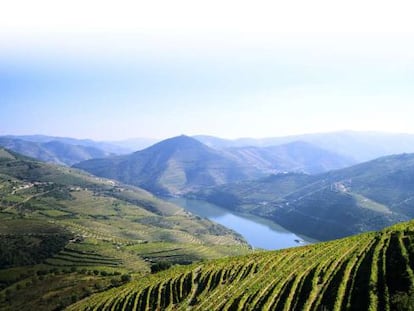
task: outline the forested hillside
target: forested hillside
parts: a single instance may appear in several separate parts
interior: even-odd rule
[[[303,234],[318,240],[327,240],[346,236],[372,230],[379,230],[400,221],[406,221],[414,217],[414,154],[400,154],[381,158],[346,168],[316,175],[310,175],[294,173],[280,174],[257,180],[230,184],[219,187],[204,189],[194,195],[198,197],[226,208],[240,212],[249,213],[271,219],[277,223],[294,232]]]

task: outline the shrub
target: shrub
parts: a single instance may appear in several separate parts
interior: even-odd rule
[[[131,281],[131,275],[127,274],[123,274],[121,277],[121,281],[123,282],[127,282]]]
[[[169,269],[171,267],[171,263],[166,261],[161,261],[156,263],[151,266],[151,273],[155,273],[161,271]]]

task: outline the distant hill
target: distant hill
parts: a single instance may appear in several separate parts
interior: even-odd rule
[[[413,285],[414,229],[413,221],[388,228],[380,232],[372,232],[329,242],[278,251],[256,253],[248,255],[205,262],[185,267],[178,267],[132,282],[121,287],[93,295],[69,307],[68,311],[88,310],[261,310],[412,310],[414,299]]]
[[[302,172],[312,174],[324,172],[335,169],[343,168],[356,163],[350,158],[345,157],[323,149],[311,144],[304,142],[297,141],[289,143],[275,146],[261,147],[236,147],[224,149],[226,153],[232,156],[241,163],[255,167],[263,171],[276,172]]]
[[[83,145],[75,145],[58,140],[54,140],[42,142],[37,142],[15,138],[4,137],[0,137],[0,146],[37,159],[46,162],[70,166],[81,161],[93,158],[100,158],[109,156],[114,154],[95,147]]]
[[[115,179],[130,184],[139,186],[156,193],[167,194],[178,194],[206,187],[257,177],[263,175],[260,171],[252,167],[240,163],[226,156],[222,152],[212,149],[192,138],[183,135],[162,141],[146,149],[127,155],[101,159],[94,159],[78,163],[74,167],[82,169],[99,176]]]
[[[63,143],[71,145],[80,146],[91,147],[102,150],[108,153],[117,154],[125,154],[134,151],[134,149],[131,149],[125,146],[119,145],[115,142],[96,141],[89,139],[79,139],[68,137],[64,137],[41,135],[7,135],[3,136],[0,136],[0,138],[18,139],[26,141],[34,142],[39,143],[45,143],[53,141],[57,141]]]
[[[381,158],[347,168],[317,175],[294,174],[279,174],[255,181],[248,181],[204,190],[197,194],[198,197],[227,208],[268,218],[293,231],[320,240],[326,240],[371,230],[377,230],[396,222],[414,218],[414,154],[403,154]]]
[[[407,134],[372,132],[342,131],[334,132],[311,134],[296,135],[281,137],[273,137],[257,139],[251,138],[241,138],[232,140],[209,136],[201,135],[193,137],[213,148],[222,149],[232,147],[254,146],[261,147],[279,145],[297,141],[301,141],[310,143],[321,148],[360,162],[368,161],[383,156],[395,154],[414,152],[414,134]]]
[[[137,185],[153,192],[164,194],[180,194],[206,187],[262,177],[271,173],[288,171],[312,173],[317,173],[348,166],[354,163],[351,159],[341,156],[304,142],[295,142],[279,146],[265,147],[250,147],[230,148],[218,150],[209,147],[192,138],[183,135],[178,137],[165,140],[146,149],[127,155],[102,159],[93,159],[76,164],[75,167],[83,169],[96,175],[115,179],[130,184]]]

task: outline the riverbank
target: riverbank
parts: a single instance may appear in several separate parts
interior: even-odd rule
[[[181,198],[163,198],[170,202],[180,206],[192,213],[201,217],[207,218],[231,229],[242,235],[251,246],[255,248],[259,248],[269,250],[274,250],[304,245],[313,243],[317,241],[311,239],[294,233],[269,220],[251,215],[239,214],[210,203],[200,200]]]

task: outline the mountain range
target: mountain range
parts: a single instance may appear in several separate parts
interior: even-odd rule
[[[130,184],[140,186],[157,194],[178,194],[203,187],[221,184],[261,176],[260,172],[256,169],[239,163],[225,156],[220,152],[206,146],[193,138],[184,135],[165,140],[146,149],[128,155],[112,157],[103,159],[93,159],[79,163],[73,166],[85,170],[95,175],[118,180]]]
[[[339,131],[335,132],[295,135],[280,137],[259,138],[259,139],[252,138],[224,139],[212,136],[200,135],[194,137],[212,148],[221,149],[225,149],[231,147],[239,147],[252,146],[261,147],[285,144],[297,141],[306,142],[318,147],[352,159],[357,162],[365,162],[380,157],[394,154],[414,152],[414,134],[389,133],[356,131]]]
[[[136,185],[158,194],[181,194],[207,187],[262,177],[273,172],[288,171],[296,171],[312,173],[348,166],[352,161],[341,156],[321,149],[306,143],[296,142],[281,146],[261,148],[255,147],[245,147],[217,150],[209,147],[190,137],[182,135],[162,141],[146,149],[131,154],[101,159],[92,159],[79,163],[73,166],[82,169],[98,176],[119,180],[125,183]]]
[[[289,144],[298,142],[311,144],[315,148],[319,148],[342,157],[352,164],[368,161],[383,156],[408,152],[414,152],[414,135],[373,132],[342,131],[326,133],[297,135],[281,137],[225,139],[213,136],[199,135],[192,137],[214,149],[222,151],[230,151],[241,148],[265,148]],[[100,150],[103,156],[127,154],[147,148],[162,140],[147,138],[135,138],[110,142],[102,141],[95,141],[88,139],[79,139],[39,135],[26,135],[16,136],[9,135],[0,137],[0,145],[23,154],[45,161],[68,165],[96,157],[93,153],[91,156],[79,155],[80,151],[73,151],[74,157],[68,156],[71,152],[67,152],[63,157],[63,152],[51,151],[45,146],[39,145],[54,141],[64,144],[64,148],[68,149],[72,146],[92,147]],[[261,149],[260,153],[267,153]],[[333,169],[329,165],[326,169]],[[80,153],[87,153],[87,150]]]
[[[71,138],[56,137],[39,135],[33,135],[29,136],[0,136],[0,146],[30,157],[46,162],[70,166],[81,161],[94,158],[101,158],[110,156],[116,154],[120,154],[130,152],[130,150],[109,143],[101,142],[97,142],[90,140],[82,140]]]
[[[255,167],[261,171],[270,173],[281,172],[299,172],[313,174],[324,172],[335,169],[346,167],[356,163],[354,160],[305,142],[298,141],[288,143],[274,146],[258,147],[251,146],[241,147],[233,147],[222,150],[236,161],[250,166]]]
[[[45,143],[53,141],[57,141],[65,144],[74,145],[80,146],[91,147],[102,150],[108,153],[117,154],[121,154],[130,152],[134,150],[127,147],[123,147],[122,144],[118,144],[115,142],[100,141],[96,141],[91,139],[80,139],[68,137],[64,137],[41,135],[3,135],[5,136],[0,136],[0,138],[17,139],[25,141],[33,142],[38,143]]]

